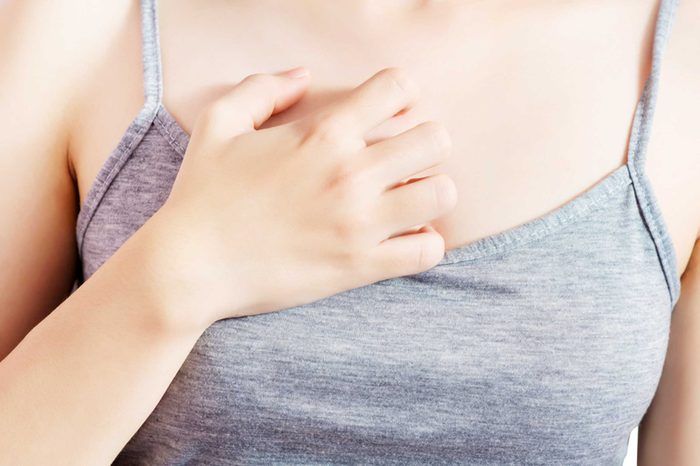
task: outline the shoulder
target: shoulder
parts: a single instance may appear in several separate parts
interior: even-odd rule
[[[695,202],[698,208],[698,229],[696,237],[700,240],[700,120],[699,116],[700,108],[700,0],[685,0],[680,3],[675,20],[677,29],[671,37],[673,49],[669,51],[672,65],[675,70],[675,78],[685,103],[684,110],[686,129],[689,136],[688,147],[689,164],[695,187],[699,188],[696,192]]]
[[[93,69],[129,14],[131,2],[86,0],[0,0],[0,151],[0,186],[4,187],[0,201],[0,264],[0,324],[4,339],[0,338],[0,359],[38,322],[70,293],[73,283],[77,254],[75,242],[76,189],[68,158],[70,127],[76,117],[75,106],[84,84],[93,79]]]
[[[25,63],[31,62],[39,69],[56,71],[60,69],[69,78],[80,72],[82,67],[72,70],[66,65],[76,65],[86,58],[96,56],[116,33],[131,11],[138,2],[134,0],[112,0],[108,2],[93,0],[1,0],[0,5],[0,51],[3,60],[10,60],[10,65],[23,59]],[[57,76],[59,83],[68,81]]]
[[[9,117],[6,109],[11,109],[11,118],[18,124],[25,124],[31,119],[38,131],[46,132],[47,127],[42,125],[52,125],[52,129],[69,124],[70,106],[104,51],[110,44],[110,39],[116,36],[137,2],[132,0],[112,0],[108,2],[93,0],[0,0],[0,68],[4,70],[0,75],[0,97],[5,119]]]

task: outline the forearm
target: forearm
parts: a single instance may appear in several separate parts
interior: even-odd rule
[[[28,334],[25,338],[0,364],[0,464],[108,464],[126,443],[155,407],[198,338],[207,326],[177,325],[167,319],[168,311],[162,308],[170,304],[161,287],[166,286],[146,250],[153,245],[156,236],[145,228],[128,242],[76,292]]]

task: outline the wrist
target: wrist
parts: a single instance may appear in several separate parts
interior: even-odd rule
[[[226,260],[226,267],[216,267],[222,260],[223,251],[212,250],[217,247],[188,225],[183,225],[181,216],[166,204],[143,225],[123,247],[125,254],[133,258],[132,262],[138,269],[136,273],[142,282],[143,292],[151,302],[156,324],[170,332],[202,332],[220,318],[246,316],[257,302],[252,294],[251,288],[245,284],[243,271],[235,268],[236,259]]]

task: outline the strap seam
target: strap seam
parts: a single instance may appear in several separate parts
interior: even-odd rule
[[[145,105],[152,113],[161,104],[163,91],[161,58],[159,32],[157,10],[157,0],[142,0],[142,33],[143,49],[142,56],[144,72],[144,83]]]
[[[676,9],[678,5],[678,0],[661,0],[656,22],[652,47],[652,57],[651,70],[635,110],[629,143],[627,164],[641,217],[653,241],[668,290],[672,309],[680,295],[680,283],[674,246],[658,204],[650,182],[645,173],[645,163],[659,87],[662,56],[667,43]]]
[[[627,157],[630,164],[635,166],[636,171],[644,171],[648,143],[652,126],[655,107],[657,99],[663,53],[667,43],[676,9],[678,5],[678,0],[661,0],[655,26],[652,48],[652,60],[650,73],[645,84],[642,94],[636,107],[633,122],[633,127],[630,139]]]
[[[139,113],[132,122],[118,144],[105,161],[88,193],[78,215],[76,233],[78,252],[81,256],[87,230],[96,212],[111,184],[131,156],[136,147],[143,138],[155,119],[162,97],[162,79],[156,5],[156,0],[141,0],[141,20],[143,76],[145,101]]]

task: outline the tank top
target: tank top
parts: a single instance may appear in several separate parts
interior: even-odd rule
[[[622,465],[631,431],[638,425],[656,392],[667,349],[671,315],[681,287],[672,242],[645,170],[645,156],[659,83],[661,59],[678,1],[662,0],[656,17],[651,70],[634,112],[626,162],[565,204],[520,225],[447,251],[436,267],[414,275],[388,279],[321,299],[315,302],[270,313],[218,321],[203,333],[153,412],[117,457],[114,464],[463,464]],[[145,103],[102,167],[79,212],[76,230],[84,280],[89,278],[166,200],[190,139],[163,105],[156,0],[141,0]]]

